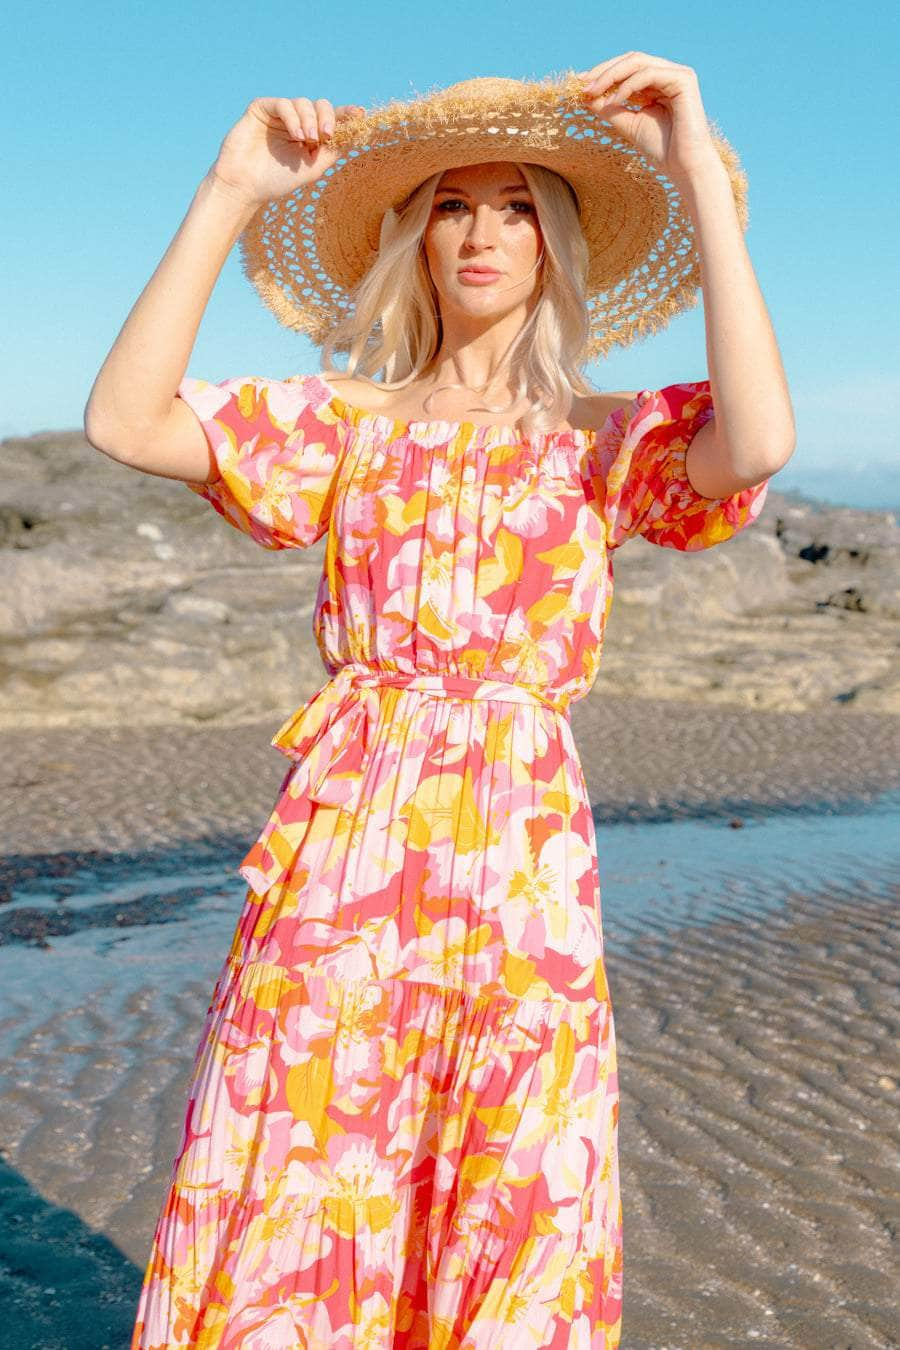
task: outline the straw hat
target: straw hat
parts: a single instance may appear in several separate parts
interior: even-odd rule
[[[376,258],[385,211],[398,205],[433,172],[467,164],[501,160],[524,161],[546,166],[566,178],[578,196],[580,220],[590,254],[586,285],[591,329],[584,360],[604,355],[613,345],[626,346],[666,326],[676,313],[696,305],[702,278],[691,219],[674,185],[654,163],[583,104],[583,82],[572,72],[533,83],[502,77],[476,77],[404,102],[392,101],[337,124],[331,144],[340,157],[318,180],[261,206],[239,238],[243,270],[280,322],[321,344],[332,325],[353,307],[351,292]],[[708,128],[730,179],[742,230],[748,228],[747,181],[735,152],[711,121]]]

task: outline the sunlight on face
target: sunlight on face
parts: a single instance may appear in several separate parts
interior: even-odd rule
[[[444,317],[453,312],[473,317],[495,317],[512,311],[540,290],[540,268],[534,269],[543,245],[536,208],[521,169],[514,163],[498,161],[449,169],[442,174],[435,193],[433,207],[424,235],[425,254]],[[496,275],[481,285],[462,273],[467,264],[493,269]]]

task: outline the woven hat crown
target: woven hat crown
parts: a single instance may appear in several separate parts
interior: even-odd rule
[[[352,292],[377,257],[387,210],[401,206],[416,187],[436,172],[463,165],[506,160],[539,164],[560,174],[574,190],[589,257],[585,288],[590,330],[583,359],[597,358],[615,345],[626,346],[666,326],[675,314],[697,304],[701,277],[692,221],[675,185],[628,140],[584,106],[582,81],[572,72],[527,82],[504,76],[483,76],[368,110],[337,124],[332,142],[339,158],[318,180],[259,208],[239,239],[244,270],[265,303],[281,322],[321,344],[335,323],[353,307]],[[712,122],[709,132],[729,176],[741,226],[747,227],[747,183],[736,153]]]

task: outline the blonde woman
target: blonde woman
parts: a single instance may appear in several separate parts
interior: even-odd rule
[[[304,548],[327,536],[313,629],[329,678],[272,738],[291,762],[271,815],[240,866],[248,893],[206,1017],[178,1152],[144,1280],[132,1347],[503,1347],[617,1347],[622,1329],[622,1216],[617,1155],[618,1089],[613,1013],[605,966],[594,824],[567,712],[597,676],[616,549],[635,534],[682,551],[717,545],[758,517],[770,478],[793,452],[793,418],[777,347],[742,239],[740,176],[732,150],[709,129],[692,69],[643,53],[627,53],[557,81],[477,80],[376,112],[304,97],[256,99],[228,134],[179,231],[100,370],[85,415],[95,446],[132,468],[178,479],[264,548]],[[201,317],[225,257],[240,237],[248,274],[275,315],[322,346],[322,369],[283,380],[247,375],[214,384],[185,374]],[[585,361],[660,327],[695,298],[702,281],[711,378],[633,392],[597,392],[582,375]]]

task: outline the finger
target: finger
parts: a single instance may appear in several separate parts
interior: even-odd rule
[[[303,118],[297,107],[297,101],[286,97],[276,100],[279,115],[287,128],[292,140],[299,143],[305,142],[307,134]]]
[[[625,56],[620,57],[607,64],[607,69],[596,75],[589,76],[584,85],[584,92],[596,94],[619,85],[623,80],[646,66],[647,58],[641,53],[630,53]]]
[[[617,65],[604,74],[586,82],[583,93],[590,95],[597,96],[610,90],[620,88],[623,80],[633,73],[633,67],[629,66],[623,67]]]
[[[331,103],[326,98],[315,99],[315,109],[320,133],[323,140],[329,140],[333,134],[335,123],[334,110]]]
[[[670,99],[679,93],[677,79],[673,77],[671,66],[650,65],[622,81],[616,90],[615,99],[622,102],[629,100],[643,106],[659,101],[659,94]]]
[[[623,102],[637,91],[650,87],[663,90],[669,82],[671,67],[643,61],[634,71],[620,70],[610,72],[608,77],[587,85],[584,92],[595,98],[610,94],[615,89],[615,100]]]
[[[642,54],[630,51],[608,59],[584,71],[576,72],[579,77],[588,81],[603,77],[608,73],[610,69],[618,63]]]
[[[615,97],[615,103],[624,105],[628,100],[632,93],[642,88],[646,81],[644,75],[634,76],[621,82],[616,90]]]
[[[281,121],[291,139],[295,141],[302,141],[304,137],[302,126],[293,102],[287,97],[271,99],[271,108]]]
[[[617,99],[601,100],[590,103],[591,112],[601,121],[611,121],[615,115],[628,114],[633,117],[633,110]]]
[[[302,128],[302,138],[311,146],[318,147],[319,137],[318,125],[314,105],[308,97],[298,97],[291,100],[298,120]]]

